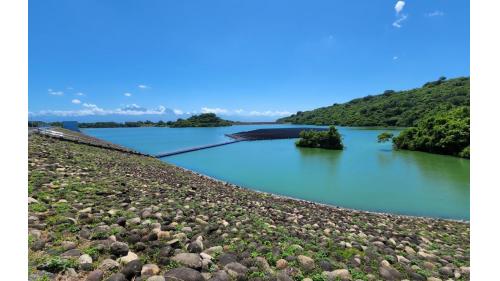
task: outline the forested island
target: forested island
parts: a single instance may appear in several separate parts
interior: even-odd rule
[[[343,150],[343,145],[341,136],[337,130],[334,126],[330,126],[328,131],[321,131],[305,130],[300,133],[300,139],[296,141],[296,146],[303,147],[320,148],[336,150]]]
[[[229,126],[233,125],[234,121],[225,120],[217,116],[213,113],[204,113],[206,114],[194,115],[186,119],[179,119],[176,121],[171,121],[167,122],[167,126],[176,128],[181,127],[216,127]]]
[[[395,148],[450,155],[466,158],[470,158],[470,78],[464,77],[447,80],[442,76],[436,81],[425,83],[423,87],[411,90],[397,92],[389,90],[380,95],[355,99],[344,104],[335,104],[331,106],[304,112],[299,112],[291,116],[279,119],[278,122],[290,122],[294,124],[333,125],[350,126],[377,126],[386,127],[391,126],[408,127],[395,137],[387,135],[380,136],[377,141],[381,142],[393,139]]]

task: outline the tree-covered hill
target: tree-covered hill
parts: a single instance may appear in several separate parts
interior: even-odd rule
[[[422,87],[410,90],[402,91],[398,91],[386,90],[383,94],[355,99],[345,103],[319,108],[311,111],[299,112],[291,116],[279,119],[278,122],[300,124],[327,125],[354,126],[389,126],[410,127],[414,126],[421,120],[426,117],[448,111],[454,108],[462,106],[469,106],[470,102],[470,81],[469,77],[463,77],[447,80],[443,76],[439,80],[426,83]]]
[[[212,127],[229,126],[233,125],[233,121],[224,120],[217,116],[213,113],[204,113],[206,114],[194,115],[186,119],[179,119],[173,122],[171,121],[167,122],[168,127]]]

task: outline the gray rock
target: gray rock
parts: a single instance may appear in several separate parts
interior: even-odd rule
[[[379,274],[386,280],[400,280],[401,278],[401,273],[395,269],[390,266],[384,266],[384,265],[379,268]]]
[[[274,273],[274,272],[269,265],[266,259],[262,257],[256,257],[255,260],[256,265],[260,268],[263,272],[271,274]]]
[[[146,281],[165,281],[165,277],[159,275],[155,275],[155,276],[148,277]]]
[[[279,281],[293,281],[293,280],[289,275],[284,272],[278,272],[276,275],[276,280]]]
[[[102,270],[97,269],[89,273],[86,280],[89,281],[101,281],[103,279],[104,273]]]
[[[276,261],[276,268],[279,269],[284,269],[288,267],[288,262],[284,259],[280,259]]]
[[[302,255],[297,256],[297,260],[299,264],[303,269],[307,271],[311,271],[313,270],[315,266],[314,261],[312,258]]]
[[[229,253],[226,253],[221,255],[218,260],[221,265],[224,266],[229,263],[233,262],[237,262],[237,256],[233,254]]]
[[[131,279],[136,276],[139,276],[141,273],[141,269],[142,271],[143,264],[141,260],[137,259],[138,260],[129,261],[131,262],[127,263],[121,271],[121,273],[125,275],[126,278],[130,280]]]
[[[338,270],[330,271],[325,271],[321,274],[326,277],[326,279],[330,281],[339,280],[350,280],[351,278],[351,276],[348,270],[346,269],[336,269]]]
[[[82,270],[89,271],[93,269],[92,263],[92,259],[89,254],[84,254],[79,257],[79,265]]]
[[[110,259],[106,259],[104,260],[103,260],[99,267],[101,270],[106,271],[111,271],[116,269],[119,267],[119,263],[114,260]]]
[[[143,266],[141,272],[141,276],[151,276],[156,275],[160,272],[160,268],[155,264],[147,264]]]
[[[116,274],[112,274],[107,280],[108,281],[127,281],[126,276],[121,273],[114,273]]]
[[[187,253],[179,253],[170,259],[181,264],[188,267],[192,268],[197,269],[202,267],[202,263],[201,258],[199,254]]]
[[[61,254],[62,257],[78,257],[82,254],[80,250],[78,249],[73,249],[69,250]]]
[[[203,251],[203,242],[202,244],[201,240],[197,240],[188,244],[187,250],[191,253],[199,253]]]
[[[319,267],[324,271],[332,271],[333,269],[333,267],[331,263],[327,260],[321,260],[319,263]]]
[[[209,280],[210,281],[229,281],[230,279],[230,278],[226,271],[222,270],[218,270],[220,271],[215,272]]]
[[[165,276],[165,281],[205,281],[201,273],[193,269],[185,267],[179,267],[181,268],[176,268],[169,271],[165,273],[164,278]]]
[[[224,268],[228,273],[231,277],[236,278],[246,276],[248,269],[247,267],[237,262],[231,262],[224,266]]]
[[[44,249],[45,247],[46,242],[43,240],[38,240],[36,241],[30,246],[31,250],[35,251],[39,251]]]
[[[211,256],[214,256],[215,254],[219,254],[223,252],[223,247],[221,246],[215,246],[210,248],[209,248],[203,251],[205,253]]]
[[[120,257],[125,256],[128,254],[129,248],[127,244],[122,242],[113,242],[111,245],[110,250],[111,254],[115,255],[116,257]]]

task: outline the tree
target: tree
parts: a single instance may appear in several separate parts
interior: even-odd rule
[[[380,134],[377,137],[377,141],[380,143],[384,143],[391,140],[392,139],[394,135],[392,133],[386,132],[384,132]]]
[[[334,126],[330,126],[328,131],[323,131],[305,130],[300,133],[300,139],[296,142],[296,146],[303,147],[323,148],[326,149],[342,150],[343,148],[342,139],[336,128]]]

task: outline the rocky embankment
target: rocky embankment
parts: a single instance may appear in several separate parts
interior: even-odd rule
[[[318,205],[251,191],[204,177],[148,157],[65,141],[34,134],[29,138],[29,260],[30,280],[137,280],[146,281],[180,280],[191,281],[216,280],[404,280],[469,280],[469,223],[368,213]]]

